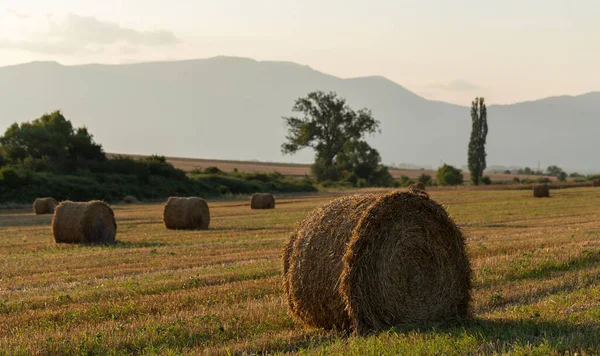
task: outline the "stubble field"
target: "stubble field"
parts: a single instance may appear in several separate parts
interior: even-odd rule
[[[162,222],[162,204],[114,206],[118,225],[117,244],[112,246],[86,246],[54,244],[50,229],[51,216],[35,216],[28,210],[0,210],[0,354],[254,354],[299,352],[305,354],[480,354],[501,353],[524,354],[600,354],[600,188],[552,190],[550,199],[532,199],[530,191],[433,191],[431,197],[446,204],[450,213],[467,236],[469,253],[474,271],[473,309],[475,317],[472,321],[450,326],[435,325],[395,329],[364,337],[347,336],[342,333],[305,328],[288,316],[281,286],[281,248],[295,224],[315,208],[331,200],[331,195],[280,198],[275,210],[251,211],[246,201],[210,201],[211,226],[209,231],[167,231]]]

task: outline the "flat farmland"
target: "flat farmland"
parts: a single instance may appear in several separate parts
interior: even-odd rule
[[[356,337],[337,332],[302,327],[288,315],[281,280],[281,249],[293,227],[313,209],[330,201],[334,196],[324,193],[310,196],[278,197],[275,210],[250,210],[247,201],[210,201],[211,225],[207,231],[168,231],[162,223],[162,204],[113,205],[118,225],[117,244],[109,246],[91,246],[54,244],[50,229],[51,216],[35,216],[28,210],[0,210],[0,354],[82,354],[105,355],[136,354],[276,354],[280,353],[360,355],[369,354],[549,354],[594,355],[600,353],[600,188],[552,190],[550,199],[533,199],[529,190],[483,191],[431,191],[432,198],[444,203],[465,234],[473,269],[473,320],[456,325],[437,325],[394,329],[368,336]]]
[[[174,157],[166,157],[167,161],[177,168],[189,172],[196,169],[202,170],[208,167],[216,167],[226,172],[232,172],[236,168],[239,172],[248,173],[261,173],[278,172],[284,175],[300,178],[311,175],[310,168],[311,164],[302,164],[252,161],[221,160],[213,159],[188,158]],[[423,169],[406,169],[390,168],[389,170],[393,177],[397,179],[404,175],[412,179],[417,179],[422,173],[432,176],[435,180],[436,171]],[[486,174],[494,181],[511,181],[516,177],[521,180],[526,179],[537,179],[541,176],[519,175],[496,173]],[[463,172],[465,181],[470,180],[470,173],[468,171]],[[134,158],[145,157],[140,155],[123,155]],[[556,177],[544,176],[552,181],[557,181]],[[109,154],[109,156],[114,156],[118,154]]]

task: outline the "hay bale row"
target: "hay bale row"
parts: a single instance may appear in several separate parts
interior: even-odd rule
[[[100,201],[82,202],[78,202],[64,201],[56,208],[52,222],[52,231],[54,238],[57,243],[114,243],[117,229],[113,211],[106,203]]]
[[[541,197],[550,197],[549,186],[546,184],[539,184],[533,186],[533,196],[536,197],[540,198]]]
[[[36,198],[33,204],[33,210],[35,215],[52,214],[54,213],[55,208],[58,204],[58,203],[54,198],[50,197],[45,197],[47,198]]]
[[[383,195],[357,195],[340,198],[312,212],[292,233],[284,249],[283,260],[284,288],[291,314],[306,325],[331,329],[347,329],[359,334],[372,330],[384,330],[397,325],[454,320],[468,317],[471,297],[471,270],[462,233],[441,205],[430,199],[425,192],[396,191]]]
[[[170,197],[165,205],[163,212],[163,220],[167,229],[208,229],[210,221],[210,214],[208,205],[205,200],[197,197]]]
[[[270,193],[256,193],[251,196],[251,209],[274,209],[275,207],[275,201],[274,196]]]

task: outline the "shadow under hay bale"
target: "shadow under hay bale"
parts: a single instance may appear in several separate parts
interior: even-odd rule
[[[292,315],[307,325],[329,329],[346,329],[361,334],[374,330],[383,330],[400,325],[411,325],[428,322],[447,322],[468,317],[470,313],[471,269],[462,233],[441,205],[430,199],[425,192],[395,191],[387,194],[357,195],[340,198],[312,212],[294,231],[284,249],[283,258],[283,270],[284,288]]]
[[[533,186],[533,196],[536,197],[540,198],[541,197],[550,197],[549,186],[546,184],[539,184]]]
[[[274,196],[270,193],[256,193],[251,196],[251,204],[250,202],[251,209],[274,209],[275,207],[275,201]]]
[[[123,203],[126,204],[137,204],[138,202],[137,198],[133,196],[129,195],[123,198]]]
[[[45,197],[47,198],[38,198],[34,200],[33,206],[34,214],[37,215],[49,214],[53,214],[55,209],[58,204],[58,203],[54,198],[50,197]]]
[[[101,201],[79,202],[63,201],[56,209],[52,222],[52,230],[56,243],[99,243],[106,244],[115,242],[117,227],[114,216],[113,210],[105,203]]]
[[[163,213],[163,220],[167,229],[208,229],[210,221],[210,213],[208,205],[205,200],[197,197],[170,197],[165,205]]]

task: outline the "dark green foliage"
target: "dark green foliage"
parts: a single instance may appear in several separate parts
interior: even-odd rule
[[[513,179],[513,183],[520,184],[521,182],[519,178],[518,177],[514,177]]]
[[[559,173],[557,177],[560,182],[566,182],[568,176],[566,172],[563,171]]]
[[[33,168],[39,169],[44,171],[51,170],[56,173],[76,171],[82,163],[90,161],[100,162],[105,161],[106,157],[101,145],[95,143],[92,136],[85,127],[74,129],[70,121],[65,118],[59,110],[29,122],[25,122],[20,125],[15,123],[9,127],[0,139],[0,152],[5,163],[16,165],[22,164],[25,160],[29,160],[29,165]]]
[[[0,137],[0,164],[0,201],[21,202],[30,202],[39,196],[51,196],[59,200],[85,201],[90,200],[121,201],[124,196],[132,195],[142,199],[162,199],[174,195],[211,197],[223,194],[248,194],[265,191],[280,192],[315,191],[316,189],[310,180],[298,180],[284,177],[279,173],[259,174],[236,174],[230,177],[215,167],[209,167],[206,171],[211,174],[197,174],[193,180],[183,171],[175,168],[166,161],[165,157],[156,155],[135,159],[123,156],[118,156],[107,159],[101,147],[93,142],[92,137],[85,128],[73,129],[71,124],[58,111],[29,123],[15,124],[10,127],[4,137]]]
[[[432,178],[431,176],[424,173],[422,173],[417,179],[417,181],[427,186],[432,184]]]
[[[309,93],[307,97],[297,99],[292,110],[303,115],[301,118],[293,117],[283,117],[288,131],[285,142],[282,146],[282,152],[292,154],[304,148],[312,148],[316,154],[315,162],[311,168],[312,175],[320,182],[330,181],[334,182],[343,180],[355,186],[361,178],[369,185],[393,186],[393,179],[386,168],[380,164],[381,158],[378,151],[372,148],[363,139],[364,135],[376,132],[380,123],[372,117],[371,113],[367,108],[355,111],[348,106],[343,98],[338,98],[334,92],[326,93],[318,91]]]
[[[576,172],[573,172],[569,174],[569,177],[576,178],[580,178],[584,177],[584,176]]]
[[[204,169],[203,173],[206,174],[223,174],[224,172],[217,167],[208,167]]]
[[[486,156],[485,147],[488,130],[487,119],[487,109],[483,98],[476,98],[472,103],[471,111],[472,125],[472,130],[468,150],[468,165],[471,176],[471,180],[474,185],[478,185],[481,181],[486,165]]]
[[[463,184],[463,175],[461,171],[450,165],[445,164],[438,169],[436,176],[437,183],[440,185],[459,185]]]
[[[594,175],[590,175],[586,176],[586,180],[590,181],[599,180],[600,180],[600,174],[592,174]]]
[[[558,177],[563,172],[562,168],[559,167],[555,165],[550,165],[546,170],[546,174],[550,176]]]
[[[411,181],[409,177],[405,175],[401,175],[400,180],[399,178],[399,183],[403,186],[407,186],[409,185]]]
[[[481,182],[485,185],[490,185],[492,184],[492,180],[491,179],[489,176],[484,176],[481,180]]]

